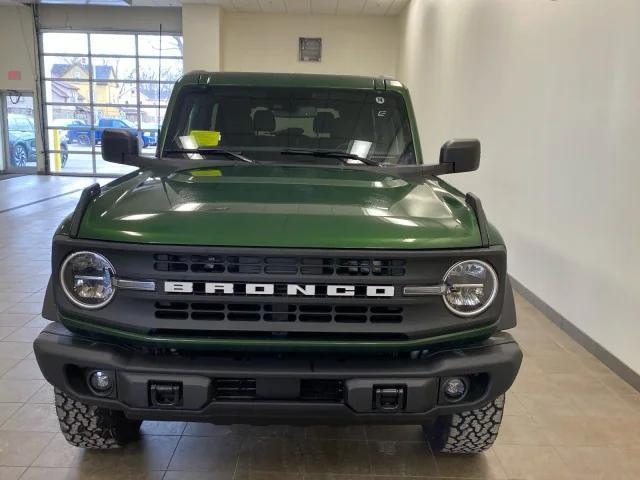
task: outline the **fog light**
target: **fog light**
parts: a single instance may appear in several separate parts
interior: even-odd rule
[[[443,389],[446,397],[450,400],[455,401],[462,399],[466,393],[467,389],[467,385],[463,379],[454,377],[446,380],[443,385]]]
[[[90,374],[89,381],[91,387],[96,393],[105,394],[109,392],[113,387],[113,380],[111,376],[107,373],[103,371],[97,370]]]

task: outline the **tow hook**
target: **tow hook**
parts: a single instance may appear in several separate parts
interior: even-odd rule
[[[165,408],[181,407],[182,403],[182,383],[178,382],[155,382],[151,381],[149,384],[149,400],[150,406]]]

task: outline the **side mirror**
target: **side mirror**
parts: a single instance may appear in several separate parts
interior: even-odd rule
[[[139,155],[139,140],[137,134],[125,129],[105,129],[102,133],[101,144],[102,142],[102,156],[104,160],[112,163],[127,164],[127,157]]]
[[[448,167],[448,173],[455,173],[476,171],[479,167],[481,152],[481,146],[479,140],[475,139],[455,139],[447,142],[441,147],[439,165]]]

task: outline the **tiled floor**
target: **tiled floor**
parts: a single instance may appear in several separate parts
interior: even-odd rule
[[[74,207],[78,192],[20,208],[13,207],[74,190],[88,184],[90,180],[23,177],[0,182],[0,211],[9,206],[13,209],[0,214],[0,479],[133,479],[198,480],[202,479],[339,480],[404,478],[581,479],[631,480],[640,478],[640,395],[565,335],[522,298],[516,298],[520,325],[513,331],[525,353],[523,368],[507,399],[506,414],[496,446],[485,454],[471,458],[433,455],[422,441],[418,427],[312,427],[308,428],[225,426],[177,423],[144,423],[142,440],[121,451],[87,452],[68,446],[58,431],[50,387],[42,380],[32,352],[31,342],[46,322],[38,314],[49,269],[49,240],[59,221]]]
[[[91,183],[90,179],[78,177],[64,177],[27,175],[20,177],[13,177],[8,179],[4,179],[0,185],[0,212],[36,202],[70,192],[78,191]]]

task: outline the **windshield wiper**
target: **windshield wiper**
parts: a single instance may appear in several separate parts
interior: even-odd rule
[[[378,162],[358,155],[340,151],[328,150],[297,149],[296,149],[289,149],[279,152],[284,155],[305,155],[317,157],[334,158],[341,160],[345,163],[350,163],[346,160],[355,160],[367,165],[374,166],[381,166]]]
[[[244,156],[240,153],[224,149],[218,148],[199,148],[195,149],[174,149],[164,150],[164,153],[173,154],[177,153],[190,154],[213,154],[222,155],[248,163],[255,163],[253,160]]]

